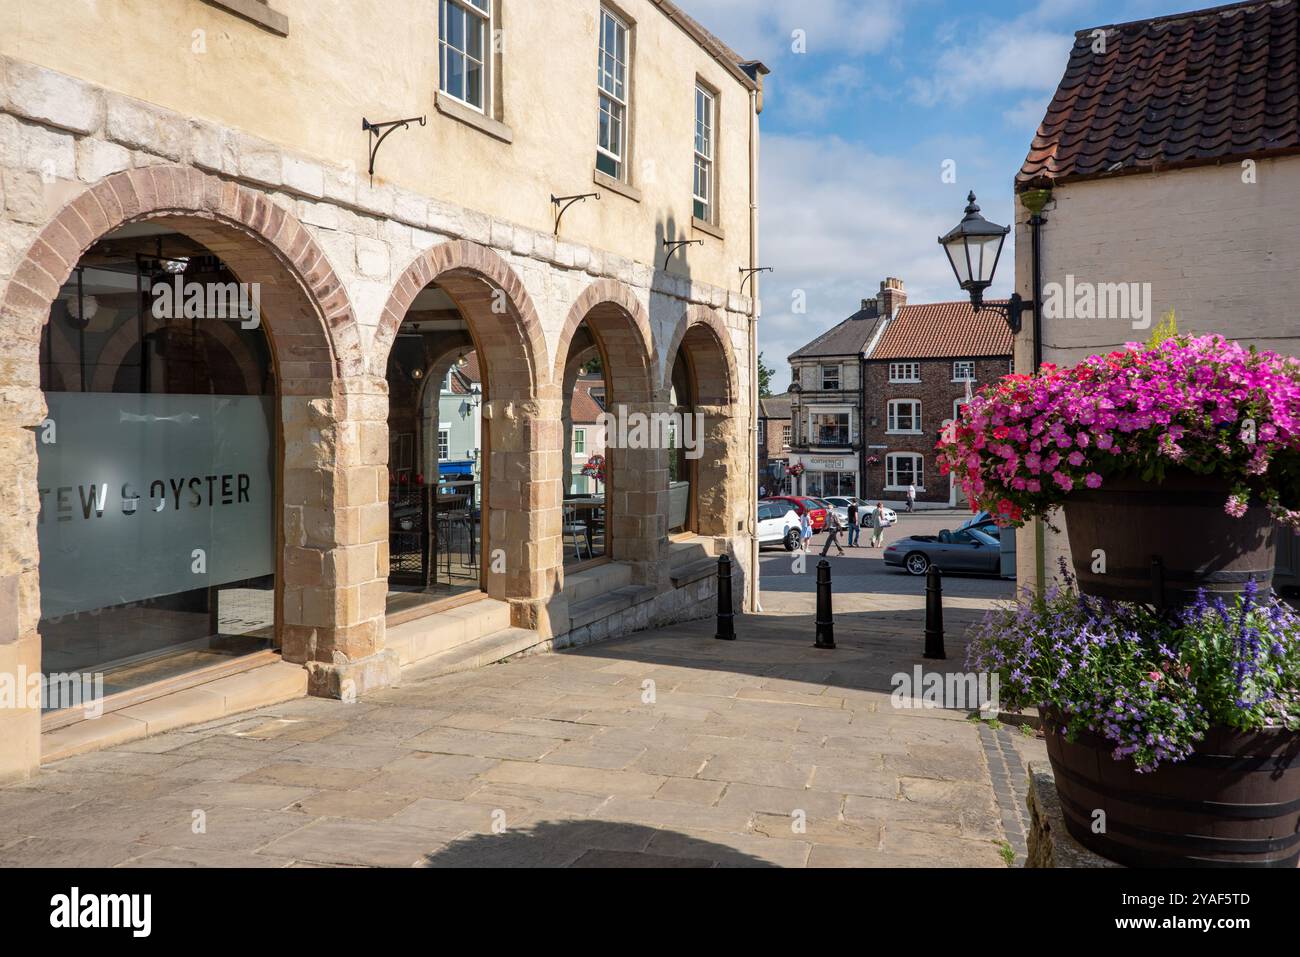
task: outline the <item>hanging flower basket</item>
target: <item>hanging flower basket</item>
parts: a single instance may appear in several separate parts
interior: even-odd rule
[[[1064,507],[1076,573],[1083,591],[1116,599],[1149,601],[1163,579],[1164,597],[1188,602],[1199,588],[1238,594],[1250,579],[1265,587],[1271,579],[1274,522],[1300,532],[1300,362],[1209,336],[1171,338],[1155,346],[1133,345],[1064,370],[1047,364],[1037,376],[1010,376],[982,390],[964,408],[939,442],[941,473],[955,475],[975,510],[986,509],[1006,526],[1018,526],[1035,517],[1053,521],[1055,510]]]

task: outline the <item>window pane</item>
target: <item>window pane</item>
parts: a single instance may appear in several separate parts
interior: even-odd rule
[[[468,102],[480,108],[483,106],[483,69],[482,64],[472,61],[467,61],[466,88],[464,99]]]
[[[473,59],[483,61],[483,35],[485,31],[485,22],[473,17],[468,17],[467,32],[467,52]]]
[[[461,99],[465,99],[465,64],[463,54],[448,47],[446,54],[446,91],[452,95]]]
[[[453,4],[448,11],[447,18],[447,30],[444,34],[445,41],[455,49],[463,51],[465,47],[465,13],[461,8]]]

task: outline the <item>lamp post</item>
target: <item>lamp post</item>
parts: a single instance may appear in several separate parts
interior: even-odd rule
[[[985,308],[993,308],[1003,312],[1013,334],[1018,334],[1022,327],[1022,314],[1026,305],[1019,293],[1013,293],[1006,305],[986,306],[983,301],[984,293],[993,281],[1006,237],[1010,232],[1010,227],[999,226],[983,218],[975,194],[971,191],[963,220],[945,236],[939,238],[938,242],[943,246],[961,288],[969,294],[976,314]]]

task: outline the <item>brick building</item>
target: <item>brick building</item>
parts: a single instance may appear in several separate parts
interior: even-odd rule
[[[789,487],[786,473],[789,463],[789,453],[792,441],[791,398],[789,392],[781,395],[760,398],[758,421],[758,469],[760,489],[766,488],[768,495]]]
[[[976,314],[969,302],[903,306],[886,326],[863,363],[863,498],[897,504],[904,502],[909,485],[916,484],[918,507],[949,507],[963,504],[960,489],[946,477],[940,476],[934,447],[943,428],[977,390],[1009,373],[1011,368],[1012,336],[1003,316],[989,309]]]

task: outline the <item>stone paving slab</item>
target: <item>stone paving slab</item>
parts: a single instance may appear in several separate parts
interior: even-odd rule
[[[893,709],[890,677],[920,664],[935,670],[960,670],[962,627],[979,609],[949,611],[949,662],[921,662],[922,639],[911,598],[884,596],[836,619],[837,650],[814,650],[811,616],[791,614],[738,618],[738,642],[715,642],[712,622],[686,624],[557,654],[531,656],[476,671],[406,682],[353,704],[315,699],[298,700],[54,763],[29,782],[0,790],[0,866],[575,866],[579,867],[1004,866],[1005,847],[1022,852],[1022,819],[1005,804],[1023,794],[1023,760],[1042,745],[1018,731],[973,724],[965,713]]]

